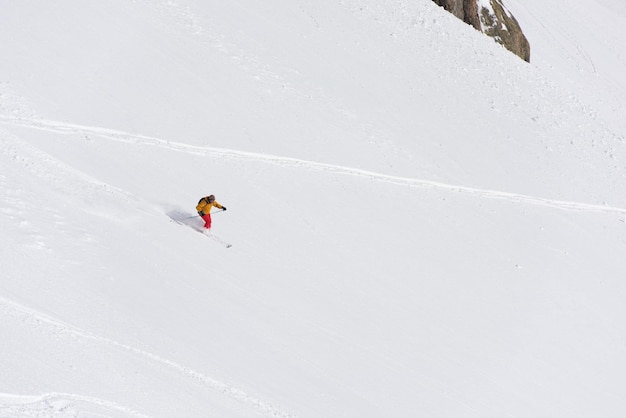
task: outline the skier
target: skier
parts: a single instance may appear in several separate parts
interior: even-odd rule
[[[225,211],[227,210],[226,207],[217,202],[214,195],[211,195],[201,198],[196,207],[197,211],[200,216],[205,222],[204,228],[210,231],[211,227],[211,219],[210,212],[213,207],[216,207]]]

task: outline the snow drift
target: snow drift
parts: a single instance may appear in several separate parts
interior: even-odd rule
[[[626,194],[624,190],[624,129],[613,113],[624,104],[604,80],[604,66],[593,74],[579,74],[582,87],[572,87],[560,62],[549,63],[553,37],[538,43],[518,4],[510,6],[529,36],[538,65],[528,65],[428,1],[291,1],[226,3],[190,1],[3,3],[0,33],[0,89],[1,333],[0,416],[434,416],[622,416],[626,410],[624,298]],[[214,234],[234,246],[227,249],[171,218],[192,216],[197,199],[212,192],[230,210],[214,215]],[[623,59],[599,47],[576,57],[624,68]],[[548,7],[535,0],[523,7],[537,17]],[[569,38],[584,42],[590,31],[580,26]],[[609,19],[623,19],[626,15],[599,10]]]

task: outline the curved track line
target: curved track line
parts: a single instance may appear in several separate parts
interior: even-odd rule
[[[291,417],[293,416],[266,402],[251,396],[239,389],[195,371],[190,368],[141,349],[136,348],[105,337],[99,336],[87,331],[55,319],[38,311],[24,306],[0,296],[0,305],[4,305],[5,308],[27,317],[33,323],[55,329],[62,333],[66,333],[73,336],[94,341],[126,350],[130,352],[166,366],[203,383],[210,388],[219,392],[235,400],[254,408],[264,415],[271,417]]]
[[[63,411],[65,416],[68,409],[77,409],[74,407],[65,405],[55,408],[54,404],[59,403],[68,402],[88,404],[111,411],[119,412],[131,417],[142,418],[148,418],[148,416],[110,401],[103,400],[103,399],[68,393],[59,393],[53,392],[37,396],[19,395],[4,393],[0,393],[0,417],[12,417],[25,415],[32,416],[46,416],[59,413]]]
[[[143,135],[138,135],[111,129],[85,126],[46,120],[24,119],[18,119],[0,115],[0,123],[67,134],[73,134],[94,135],[121,142],[153,146],[184,153],[236,160],[260,162],[289,167],[303,167],[329,173],[355,176],[398,185],[449,190],[483,198],[503,200],[570,211],[589,212],[626,215],[626,208],[544,198],[521,194],[449,184],[435,181],[390,175],[354,168],[288,157],[284,157],[266,154],[202,146],[196,146]]]

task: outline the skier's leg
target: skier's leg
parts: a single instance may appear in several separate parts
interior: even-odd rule
[[[206,214],[202,216],[202,218],[205,222],[204,228],[209,229],[211,228],[211,224],[212,222],[210,214]]]

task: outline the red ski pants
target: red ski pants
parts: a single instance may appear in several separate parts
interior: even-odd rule
[[[205,222],[204,228],[208,229],[212,228],[211,227],[212,220],[210,214],[204,214],[206,215],[202,215],[201,217]]]

